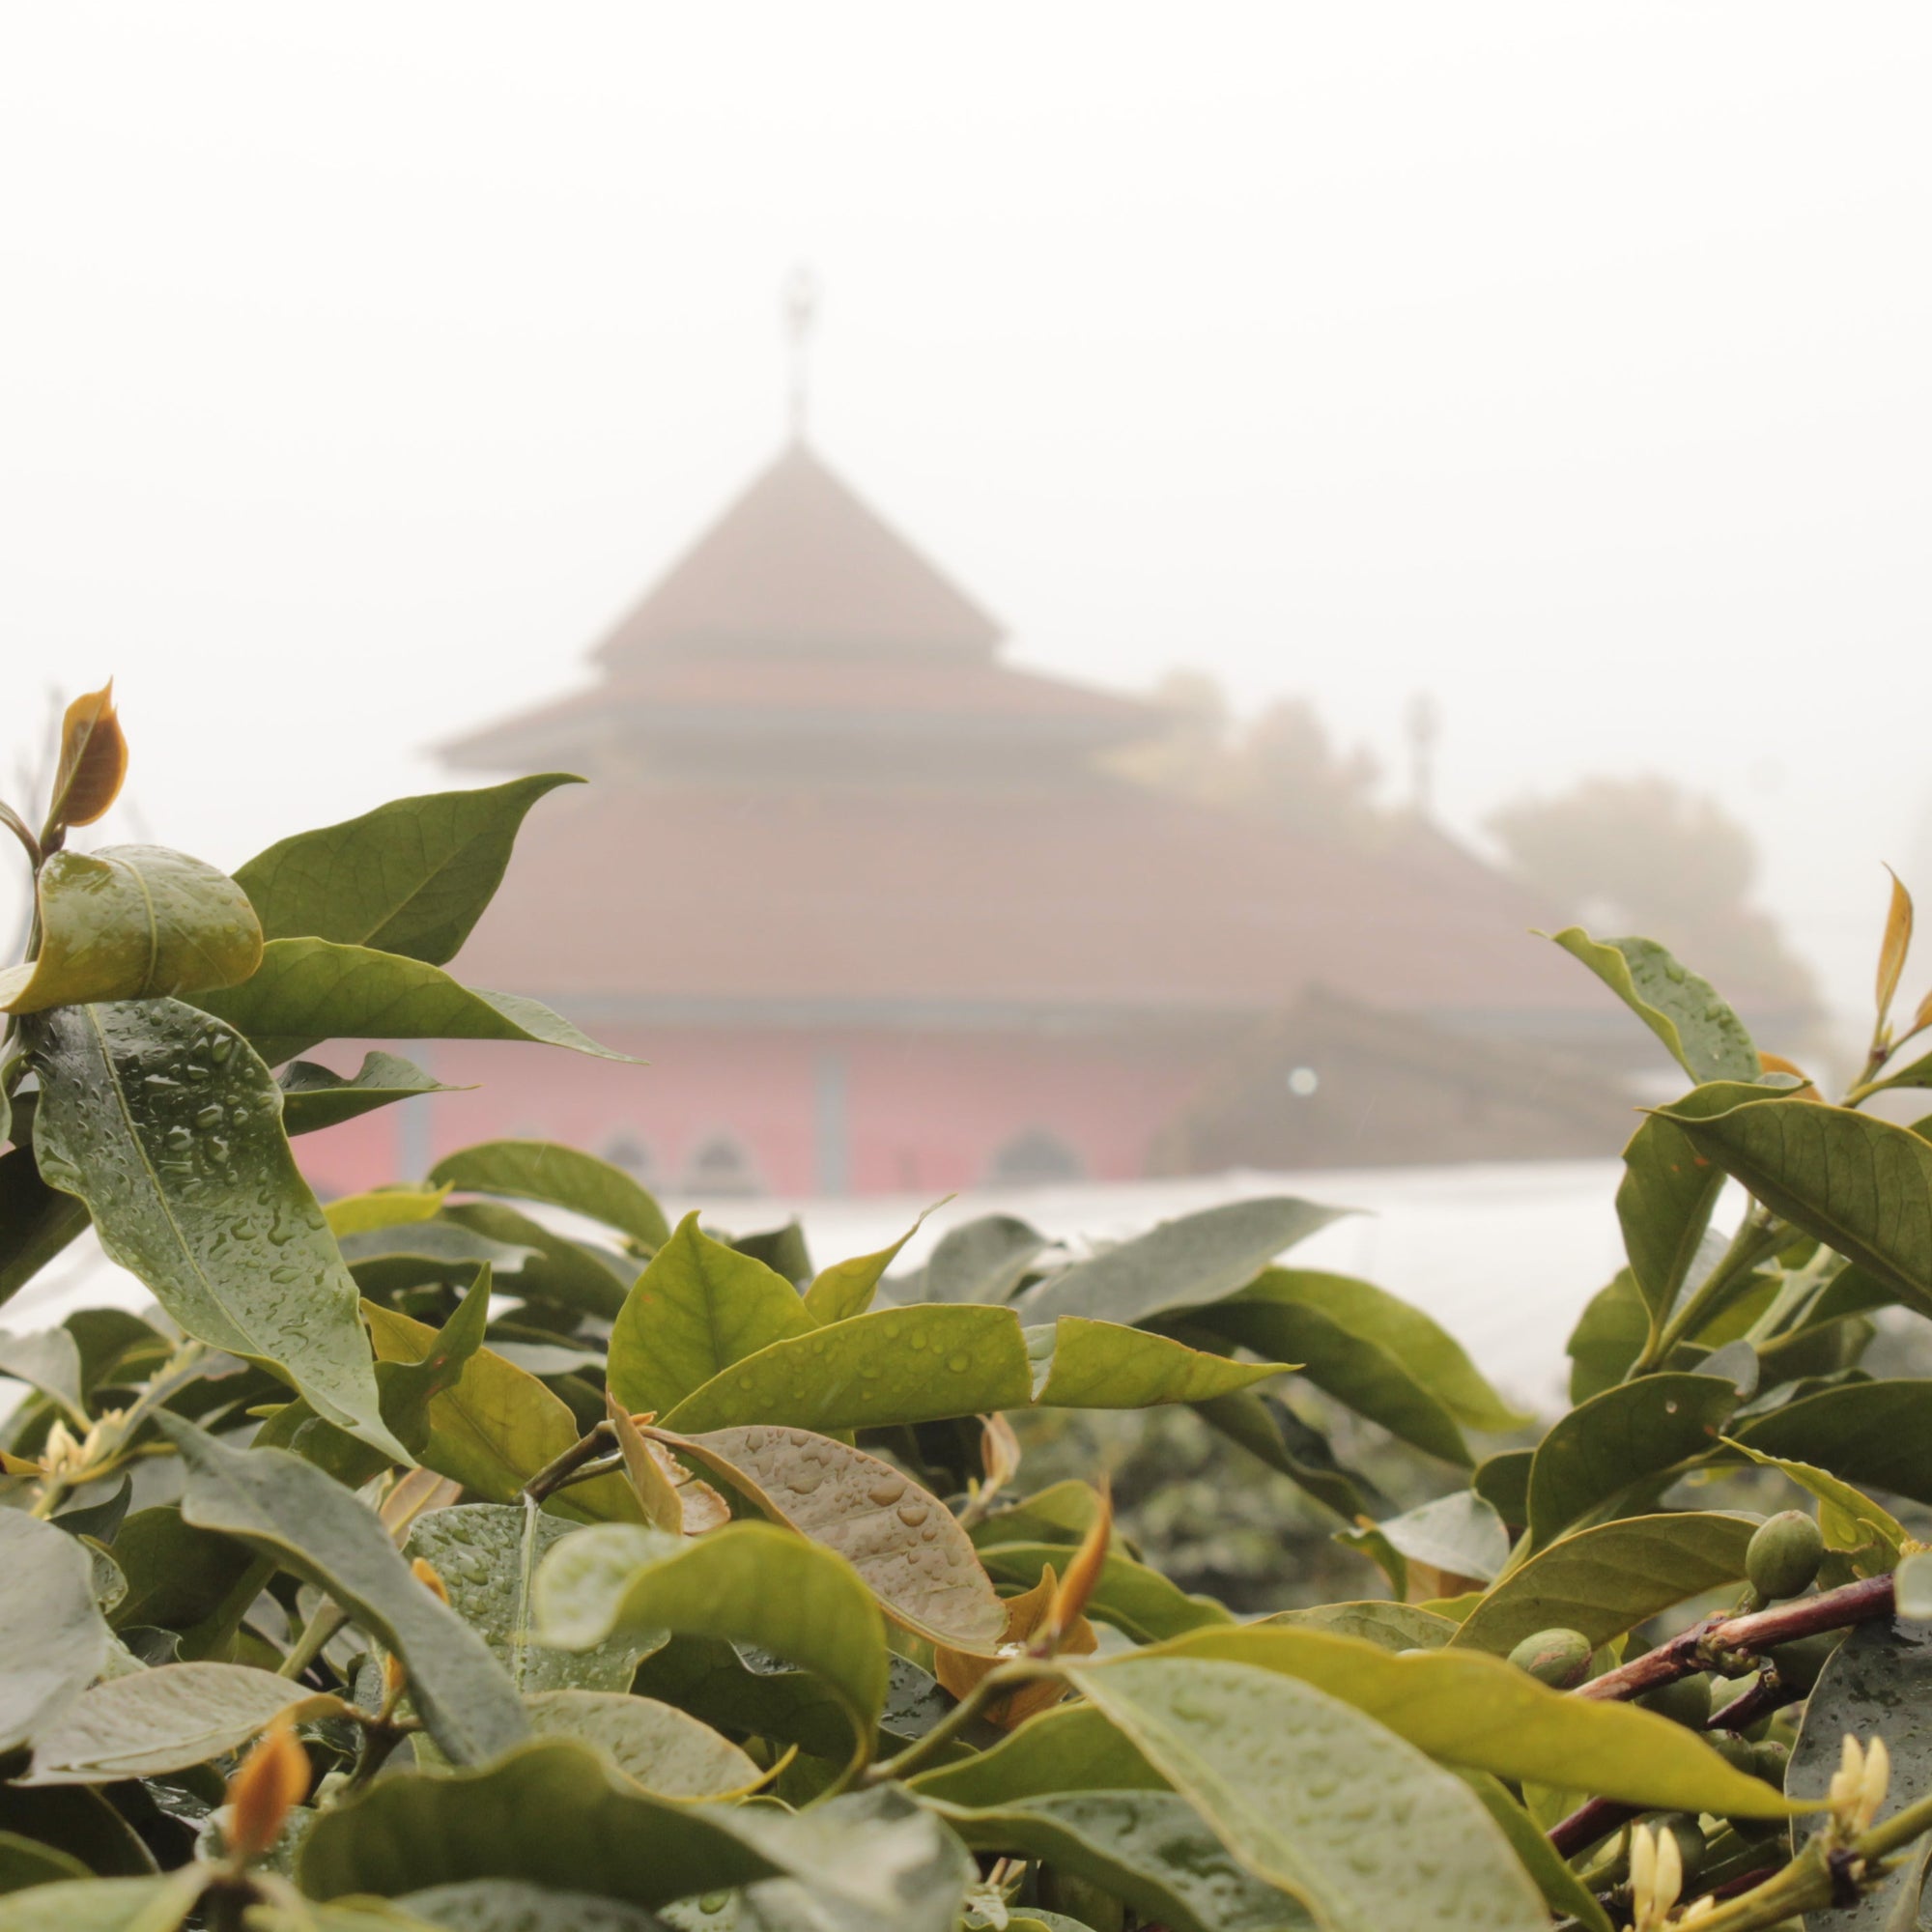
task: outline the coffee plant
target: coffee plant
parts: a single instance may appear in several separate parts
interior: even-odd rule
[[[1293,1199],[1244,1200],[1072,1255],[1008,1216],[953,1227],[915,1270],[891,1248],[815,1267],[796,1229],[730,1237],[582,1151],[522,1140],[471,1146],[384,1188],[319,1205],[289,1141],[436,1088],[392,1043],[455,1037],[605,1051],[535,1001],[468,986],[445,970],[499,883],[522,817],[561,777],[407,800],[275,845],[230,876],[158,846],[69,847],[114,801],[127,752],[106,692],[71,707],[45,815],[0,810],[33,870],[34,918],[23,960],[0,973],[0,1300],[87,1230],[155,1298],[0,1337],[0,1371],[27,1391],[0,1431],[0,1932],[1506,1932],[1918,1926],[1932,1804],[1932,1564],[1906,1525],[1932,1497],[1932,1382],[1861,1368],[1879,1325],[1932,1317],[1932,1144],[1865,1103],[1932,1085],[1928,1005],[1894,1029],[1912,907],[1894,893],[1868,1059],[1840,1102],[1755,1045],[1722,998],[1651,941],[1557,935],[1668,1046],[1690,1085],[1635,1126],[1616,1202],[1629,1263],[1586,1307],[1571,1341],[1573,1406],[1537,1439],[1430,1318],[1372,1285],[1281,1262],[1334,1211]],[[1097,1483],[1018,1484],[1037,1412],[1181,1406],[1325,1507],[1375,1586],[1356,1600],[1239,1618],[1146,1563]],[[1302,1387],[1375,1426],[1455,1486],[1397,1514],[1281,1392]],[[378,1041],[349,1077],[304,1057],[330,1039]],[[1747,1198],[1734,1234],[1710,1228],[1728,1181]]]

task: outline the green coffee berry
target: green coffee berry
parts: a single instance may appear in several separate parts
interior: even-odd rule
[[[1688,1728],[1701,1730],[1711,1714],[1711,1683],[1707,1675],[1697,1674],[1675,1680],[1642,1695],[1636,1700],[1640,1707]]]
[[[1656,1814],[1644,1821],[1660,1835],[1666,1831],[1676,1838],[1687,1884],[1696,1876],[1706,1857],[1707,1841],[1696,1817],[1688,1813],[1674,1812]]]
[[[1706,1741],[1731,1767],[1748,1776],[1756,1775],[1755,1747],[1735,1732],[1724,1730],[1705,1732]]]
[[[1807,1693],[1816,1684],[1825,1664],[1844,1638],[1843,1631],[1827,1631],[1781,1645],[1768,1652],[1780,1681],[1787,1688]]]
[[[1751,1768],[1753,1774],[1777,1790],[1783,1790],[1791,1753],[1787,1746],[1779,1742],[1767,1739],[1752,1746],[1753,1762]]]
[[[1808,1589],[1817,1577],[1824,1551],[1823,1535],[1816,1521],[1803,1511],[1789,1510],[1769,1518],[1754,1533],[1747,1549],[1746,1572],[1752,1587],[1768,1600],[1792,1598]]]
[[[1551,1688],[1568,1690],[1581,1684],[1588,1675],[1593,1647],[1582,1634],[1566,1628],[1555,1628],[1537,1633],[1520,1642],[1510,1654],[1509,1662]]]

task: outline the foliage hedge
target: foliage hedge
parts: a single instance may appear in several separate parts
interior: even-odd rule
[[[69,848],[118,790],[127,752],[106,692],[72,706],[45,817],[0,811],[34,868],[37,914],[23,962],[1,973],[0,1300],[14,1294],[87,1227],[155,1295],[144,1314],[99,1307],[0,1341],[0,1370],[30,1391],[0,1430],[0,1932],[606,1928],[1262,1932],[1605,1928],[1917,1925],[1932,1804],[1932,1566],[1896,1513],[1932,1502],[1932,1381],[1861,1368],[1879,1321],[1932,1317],[1932,1145],[1864,1103],[1932,1082],[1932,1059],[1901,1052],[1932,1014],[1892,1026],[1912,908],[1894,895],[1868,1063],[1839,1104],[1756,1046],[1719,994],[1649,940],[1556,936],[1670,1048],[1690,1085],[1635,1127],[1616,1200],[1629,1262],[1586,1307],[1571,1342],[1573,1407],[1536,1436],[1429,1316],[1369,1284],[1282,1261],[1336,1210],[1293,1198],[1239,1201],[1076,1256],[1005,1216],[954,1226],[915,1270],[892,1248],[814,1267],[794,1229],[731,1239],[582,1151],[522,1140],[465,1148],[422,1177],[320,1206],[288,1143],[437,1086],[386,1047],[345,1077],[305,1057],[327,1039],[507,1038],[606,1052],[535,1001],[467,986],[444,970],[497,887],[523,817],[559,776],[397,803],[272,847],[231,877],[162,847]],[[1166,1408],[1312,1498],[1383,1580],[1362,1599],[1243,1616],[1165,1577],[1079,1476],[1023,1489],[1021,1444],[1047,1415]],[[1299,1389],[1386,1434],[1442,1493],[1398,1513],[1282,1392]],[[1710,1231],[1727,1179],[1749,1197],[1734,1235]]]

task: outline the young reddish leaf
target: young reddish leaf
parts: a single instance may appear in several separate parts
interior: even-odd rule
[[[1039,1581],[1030,1590],[1006,1600],[1007,1621],[1006,1647],[1023,1649],[1037,1635],[1050,1613],[1061,1585],[1050,1563],[1043,1568]],[[1066,1684],[1057,1679],[1048,1679],[1021,1688],[986,1709],[982,1715],[997,1727],[1009,1730],[1060,1701],[1065,1693]],[[935,1649],[934,1673],[943,1688],[961,1700],[997,1665],[994,1660],[939,1646]],[[1068,1627],[1056,1645],[1058,1655],[1087,1655],[1097,1649],[1097,1639],[1090,1623],[1082,1616]]]
[[[607,1413],[624,1462],[626,1473],[647,1521],[654,1527],[678,1535],[699,1535],[729,1520],[729,1509],[719,1492],[682,1467],[668,1452],[641,1433],[639,1423],[607,1392]]]
[[[123,785],[128,754],[112,699],[112,680],[99,691],[83,695],[68,706],[63,723],[61,749],[43,844],[54,844],[66,828],[95,823],[109,810]]]
[[[1061,1646],[1063,1635],[1074,1629],[1099,1579],[1106,1562],[1114,1519],[1109,1487],[1103,1482],[1099,1487],[1100,1507],[1082,1541],[1054,1598],[1040,1633],[1044,1654],[1050,1655]]]
[[[227,1796],[231,1813],[228,1836],[237,1861],[247,1861],[262,1858],[274,1846],[288,1812],[307,1795],[310,1779],[310,1764],[285,1715],[272,1721],[229,1782]]]

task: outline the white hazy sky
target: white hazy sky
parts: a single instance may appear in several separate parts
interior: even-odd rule
[[[117,676],[137,762],[122,823],[219,861],[434,779],[419,748],[570,683],[594,635],[776,445],[783,413],[776,291],[802,257],[826,286],[812,415],[826,454],[1008,621],[1027,661],[1135,685],[1181,662],[1216,672],[1245,703],[1304,691],[1398,766],[1402,703],[1426,686],[1445,706],[1441,803],[1463,829],[1507,796],[1594,771],[1665,770],[1708,785],[1751,821],[1768,846],[1767,896],[1849,1003],[1861,997],[1889,859],[1932,895],[1925,738],[1932,429],[1932,12],[1899,4],[1028,5],[329,4],[0,4],[0,624],[7,764],[41,725],[45,690]]]

